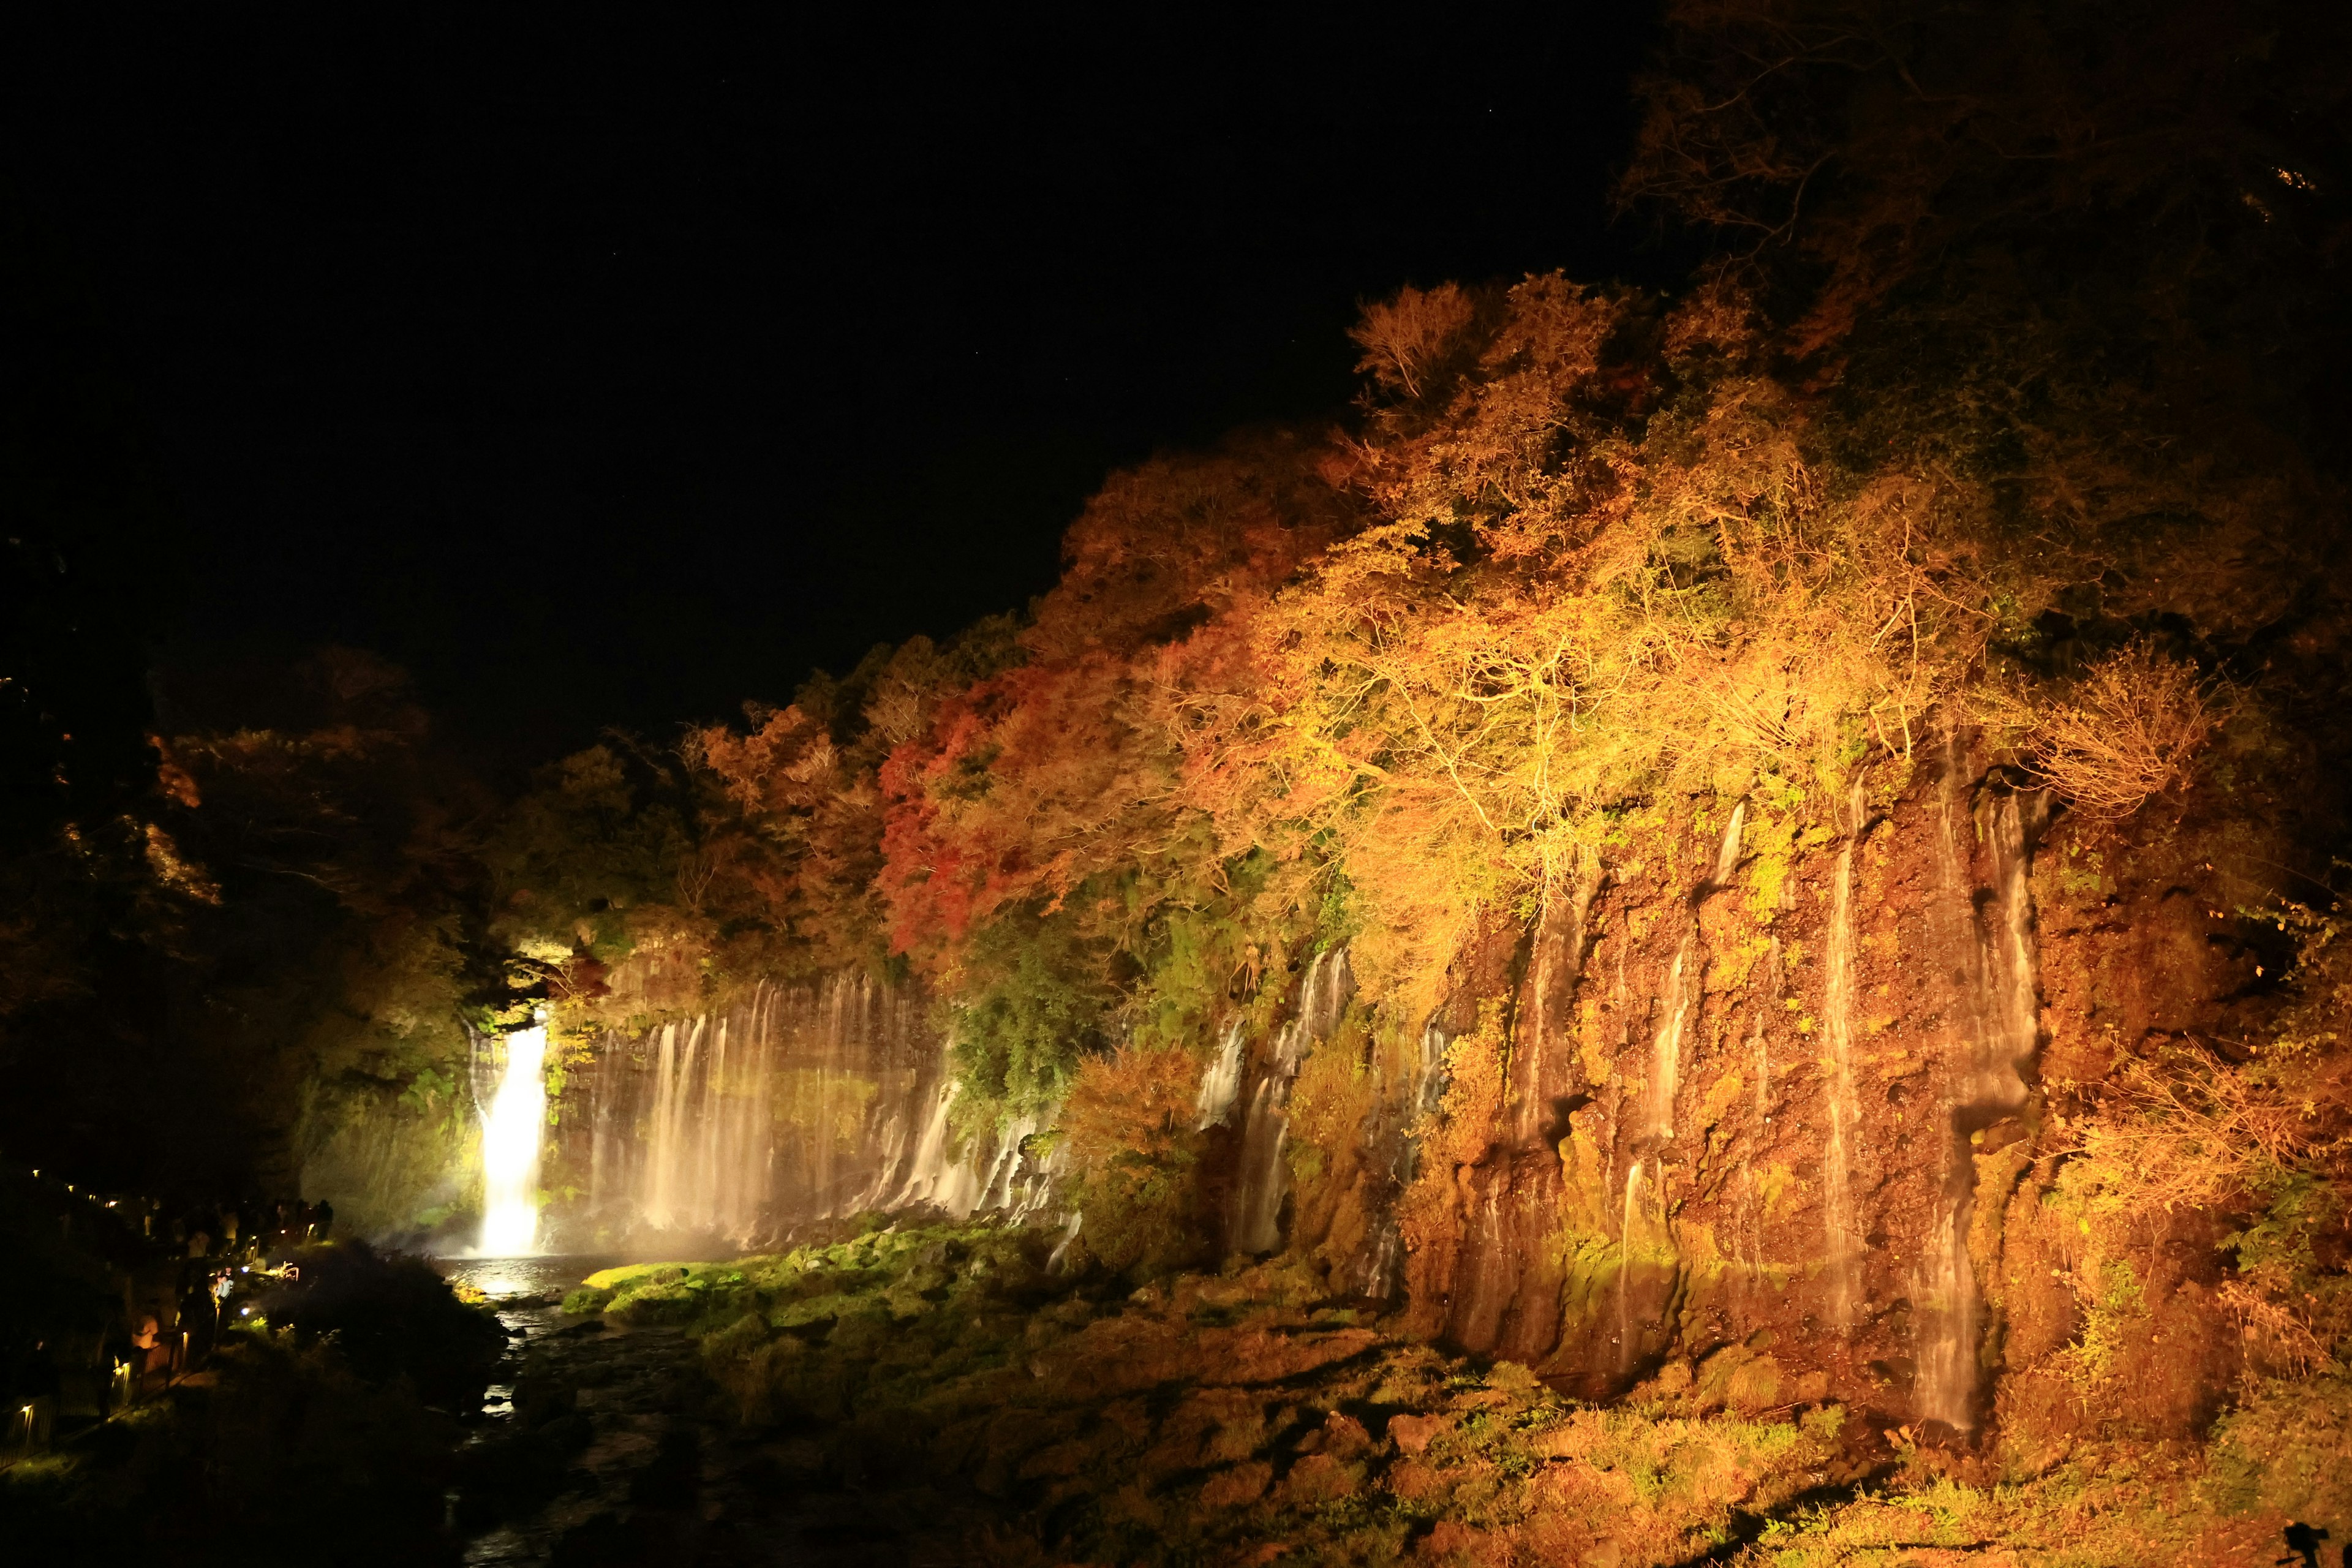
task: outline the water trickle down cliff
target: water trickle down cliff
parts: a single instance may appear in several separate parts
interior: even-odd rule
[[[1237,1015],[1225,1026],[1217,1055],[1204,1073],[1196,1101],[1195,1131],[1225,1123],[1230,1118],[1239,1092],[1244,1069],[1246,1041],[1244,1020]]]
[[[1283,1207],[1288,1190],[1288,1168],[1282,1156],[1287,1141],[1289,1094],[1300,1065],[1314,1045],[1331,1037],[1355,989],[1344,946],[1314,956],[1302,977],[1296,1013],[1276,1033],[1252,1094],[1244,1124],[1228,1231],[1230,1251],[1258,1256],[1280,1249],[1284,1240]]]
[[[1707,897],[1729,884],[1738,863],[1746,811],[1744,799],[1734,806],[1710,871],[1691,892],[1683,934],[1667,977],[1663,1022],[1655,1034],[1647,1089],[1648,1112],[1641,1143],[1661,1149],[1673,1142],[1685,1037],[1703,993],[1703,970],[1706,962],[1698,911]]]
[[[1659,1026],[1654,1036],[1640,1130],[1633,1142],[1620,1226],[1616,1363],[1620,1374],[1635,1370],[1654,1346],[1633,1318],[1630,1302],[1638,1253],[1645,1232],[1654,1249],[1670,1253],[1675,1249],[1666,1211],[1665,1167],[1685,1158],[1688,1152],[1677,1147],[1676,1124],[1685,1057],[1705,995],[1706,971],[1709,961],[1701,916],[1707,900],[1730,885],[1738,863],[1746,818],[1746,801],[1734,805],[1711,867],[1689,893],[1681,920],[1681,934],[1666,976]],[[1645,1163],[1650,1167],[1657,1212],[1653,1216],[1640,1200]],[[1669,1300],[1680,1270],[1670,1269]],[[1663,1309],[1644,1315],[1656,1318]]]
[[[1034,1120],[959,1149],[950,1134],[950,1082],[942,1042],[925,1026],[920,998],[860,975],[835,974],[812,986],[756,985],[735,1005],[660,1025],[636,1037],[608,1032],[568,1083],[555,1142],[561,1171],[550,1188],[572,1187],[578,1194],[549,1210],[556,1241],[578,1250],[697,1245],[751,1246],[783,1236],[795,1225],[880,1208],[932,1205],[961,1215],[984,1206],[1027,1212],[1046,1201],[1050,1178],[1021,1152]]]
[[[1598,858],[1587,859],[1537,920],[1512,995],[1504,1094],[1492,1142],[1483,1157],[1461,1177],[1464,1232],[1453,1256],[1434,1268],[1443,1283],[1443,1300],[1424,1304],[1425,1321],[1465,1346],[1533,1361],[1550,1350],[1561,1330],[1563,1163],[1560,1146],[1573,1113],[1588,1100],[1576,1051],[1575,1006],[1592,942],[1591,913],[1604,879]],[[1421,1109],[1425,1120],[1438,1109],[1429,1100]]]
[[[1373,1185],[1367,1205],[1372,1216],[1369,1236],[1348,1276],[1357,1294],[1382,1303],[1395,1300],[1404,1287],[1405,1239],[1397,1206],[1420,1170],[1420,1129],[1439,1114],[1449,1082],[1445,1056],[1450,1042],[1442,1010],[1425,1022],[1414,1052],[1410,1090],[1401,1105],[1392,1105],[1385,1094],[1369,1131]]]
[[[984,1209],[1018,1220],[1028,1217],[1050,1204],[1062,1167],[1057,1154],[1040,1161],[1029,1152],[1029,1140],[1053,1121],[1051,1111],[1012,1118],[958,1146],[953,1121],[956,1086],[942,1070],[911,1158],[893,1163],[905,1173],[893,1185],[887,1178],[867,1207],[886,1209],[936,1209],[960,1219]]]
[[[2023,1075],[2041,1046],[2038,981],[2030,876],[2032,843],[2043,825],[2045,798],[1988,777],[1975,785],[1973,802],[1964,797],[1969,776],[1957,739],[1948,744],[1937,793],[1938,860],[1947,917],[1964,933],[1949,945],[1960,963],[1954,977],[1963,999],[1956,1027],[1948,1030],[1939,1117],[1943,1137],[1934,1215],[1918,1265],[1921,1317],[1916,1403],[1917,1416],[1964,1431],[1974,1428],[1982,1383],[1983,1296],[1969,1247],[1977,1176],[1970,1136],[2022,1109],[2029,1096]]]
[[[1772,1123],[1775,1083],[1769,1021],[1774,1004],[1780,1000],[1786,988],[1785,954],[1780,936],[1766,938],[1762,965],[1754,983],[1758,999],[1750,1011],[1747,1046],[1754,1076],[1753,1121],[1760,1132]],[[1741,1258],[1751,1289],[1764,1283],[1766,1264],[1764,1232],[1768,1200],[1767,1179],[1752,1160],[1743,1161],[1739,1166]]]
[[[1863,778],[1853,780],[1844,811],[1843,830],[1832,876],[1828,927],[1825,934],[1822,1036],[1826,1071],[1825,1094],[1829,1125],[1822,1165],[1824,1244],[1831,1323],[1839,1333],[1850,1333],[1854,1322],[1857,1265],[1865,1242],[1855,1217],[1853,1173],[1860,1115],[1854,1076],[1855,977],[1853,889],[1855,852],[1868,826]]]

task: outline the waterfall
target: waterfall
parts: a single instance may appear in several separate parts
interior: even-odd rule
[[[1617,1282],[1617,1306],[1620,1369],[1632,1365],[1635,1356],[1631,1334],[1629,1285],[1632,1269],[1631,1232],[1635,1215],[1643,1171],[1642,1162],[1637,1158],[1629,1168],[1624,1192],[1621,1226],[1620,1267]]]
[[[1287,1191],[1287,1168],[1282,1157],[1287,1138],[1287,1110],[1291,1085],[1308,1049],[1334,1033],[1355,987],[1344,947],[1318,954],[1311,961],[1301,982],[1297,1015],[1276,1034],[1266,1066],[1253,1092],[1244,1124],[1241,1153],[1230,1226],[1231,1250],[1256,1256],[1278,1250],[1282,1244],[1281,1212]]]
[[[1446,1067],[1445,1055],[1450,1040],[1433,1015],[1425,1025],[1421,1039],[1414,1089],[1413,1114],[1423,1119],[1435,1116],[1441,1109],[1451,1080]]]
[[[1280,1207],[1287,1187],[1281,1156],[1287,1135],[1286,1105],[1287,1082],[1270,1072],[1257,1084],[1244,1123],[1232,1250],[1255,1255],[1274,1252],[1281,1246]]]
[[[1299,1017],[1312,1040],[1328,1039],[1333,1033],[1356,986],[1344,945],[1318,955],[1310,963],[1300,993]]]
[[[1408,1096],[1402,1103],[1383,1108],[1378,1136],[1368,1141],[1386,1166],[1376,1178],[1368,1201],[1370,1232],[1357,1248],[1349,1269],[1356,1294],[1375,1301],[1393,1301],[1402,1291],[1406,1248],[1398,1211],[1399,1200],[1417,1176],[1423,1123],[1439,1114],[1449,1080],[1444,1059],[1449,1038],[1438,1022],[1442,1014],[1433,1014],[1422,1031]]]
[[[662,1253],[680,1247],[745,1247],[775,1241],[803,1223],[900,1207],[930,1207],[961,1218],[986,1207],[1024,1217],[1050,1200],[1052,1177],[1022,1146],[1041,1123],[1034,1117],[955,1144],[950,1123],[955,1093],[944,1043],[926,1026],[920,997],[857,974],[835,974],[813,986],[757,985],[733,1004],[699,1016],[668,1020],[635,1037],[608,1033],[572,1079],[560,1139],[562,1181],[577,1194],[548,1212],[568,1246]]]
[[[1066,1218],[1062,1235],[1049,1255],[1046,1265],[1047,1273],[1058,1275],[1062,1272],[1068,1254],[1080,1235],[1083,1220],[1082,1213],[1073,1209]]]
[[[1051,1109],[1044,1112],[1016,1119],[1000,1125],[988,1147],[989,1160],[984,1169],[974,1161],[976,1199],[964,1215],[981,1209],[1000,1213],[1011,1220],[1024,1220],[1047,1205],[1051,1198],[1054,1177],[1058,1173],[1058,1163],[1040,1167],[1027,1153],[1027,1142],[1052,1121]]]
[[[1865,827],[1864,783],[1858,774],[1852,785],[1844,835],[1836,861],[1826,942],[1823,1039],[1828,1059],[1829,1130],[1824,1164],[1826,1253],[1829,1269],[1832,1321],[1840,1333],[1853,1329],[1855,1274],[1862,1246],[1853,1199],[1852,1171],[1859,1115],[1852,1061],[1854,1012],[1853,882],[1854,852]]]
[[[952,1080],[941,1081],[910,1155],[902,1159],[895,1150],[885,1152],[892,1169],[903,1165],[906,1174],[898,1186],[868,1207],[935,1208],[961,1220],[983,1208],[1000,1211],[1014,1220],[1025,1217],[1046,1203],[1057,1167],[1038,1167],[1026,1152],[1025,1142],[1051,1120],[1050,1115],[1019,1118],[1001,1125],[983,1141],[976,1139],[960,1152],[951,1147],[951,1112],[956,1092]]]
[[[1706,887],[1710,891],[1728,885],[1735,871],[1742,844],[1745,807],[1745,798],[1736,802],[1718,849]]]
[[[1521,1001],[1513,1028],[1507,1071],[1508,1139],[1517,1147],[1533,1150],[1554,1144],[1564,1129],[1558,1124],[1559,1104],[1576,1084],[1570,1011],[1586,961],[1589,915],[1602,878],[1598,857],[1587,857],[1564,897],[1548,896],[1536,927]]]
[[[1643,1137],[1661,1144],[1672,1140],[1684,1039],[1689,1020],[1700,999],[1703,956],[1698,910],[1707,897],[1728,883],[1735,872],[1741,847],[1745,800],[1736,803],[1708,875],[1698,883],[1690,895],[1685,930],[1670,968],[1665,996],[1665,1015],[1654,1038],[1648,1095],[1648,1117]]]
[[[547,1113],[543,1070],[547,1040],[544,1026],[533,1026],[505,1037],[506,1061],[495,1096],[484,1118],[482,1142],[485,1179],[484,1215],[478,1250],[484,1257],[515,1257],[535,1251],[539,1222],[538,1194],[541,1139]]]
[[[1695,959],[1699,932],[1694,918],[1677,949],[1667,978],[1665,1016],[1654,1039],[1648,1095],[1649,1102],[1645,1136],[1661,1144],[1673,1139],[1675,1105],[1678,1092],[1682,1041],[1696,987],[1686,983],[1686,973]]]
[[[1202,1077],[1196,1106],[1195,1131],[1226,1122],[1237,1100],[1243,1072],[1245,1040],[1243,1019],[1237,1016],[1226,1025],[1219,1053]]]
[[[943,1080],[935,1094],[904,1182],[895,1196],[894,1206],[909,1207],[930,1204],[961,1216],[969,1213],[978,1198],[977,1186],[969,1163],[950,1158],[950,1121],[955,1086],[951,1079]]]
[[[757,1231],[771,1200],[775,1149],[771,1085],[775,1052],[771,1027],[773,996],[761,985],[741,1011],[665,1024],[655,1034],[652,1110],[643,1130],[640,1217],[651,1228],[742,1238]],[[819,1147],[825,1157],[833,1152],[829,1142]]]
[[[1980,1290],[1968,1247],[1976,1201],[1971,1133],[2024,1106],[2027,1094],[2021,1070],[2039,1048],[2038,977],[2029,878],[2032,833],[2040,826],[2043,797],[1987,786],[1968,815],[1958,810],[1962,759],[1957,737],[1947,738],[1940,846],[1946,895],[1966,937],[1961,945],[1964,1016],[1946,1065],[1946,1149],[1936,1212],[1920,1272],[1927,1326],[1920,1357],[1918,1415],[1966,1432],[1974,1427],[1982,1316]],[[1983,886],[1973,871],[1980,851]]]
[[[1384,1215],[1371,1246],[1365,1250],[1355,1279],[1359,1294],[1373,1301],[1393,1301],[1401,1287],[1404,1250],[1402,1228],[1391,1213]]]

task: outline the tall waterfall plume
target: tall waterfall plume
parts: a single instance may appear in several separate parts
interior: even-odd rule
[[[541,1142],[546,1118],[544,1068],[547,1037],[542,1025],[509,1034],[504,1040],[506,1059],[496,1093],[484,1118],[482,1147],[485,1173],[485,1205],[478,1250],[485,1257],[525,1256],[536,1250],[539,1220],[538,1183]]]

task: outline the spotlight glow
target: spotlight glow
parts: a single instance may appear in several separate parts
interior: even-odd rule
[[[546,1041],[544,1026],[534,1026],[506,1037],[507,1065],[483,1125],[483,1153],[486,1179],[484,1220],[478,1248],[486,1257],[526,1256],[535,1249],[538,1215],[536,1187],[546,1104],[543,1072]]]

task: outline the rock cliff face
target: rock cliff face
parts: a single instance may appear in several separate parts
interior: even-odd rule
[[[2046,797],[1956,735],[1854,784],[1831,814],[1760,797],[1698,807],[1591,865],[1525,927],[1495,931],[1456,966],[1456,994],[1423,1029],[1367,1022],[1345,1063],[1322,1062],[1319,1080],[1358,1085],[1357,1146],[1314,1154],[1291,1202],[1289,1241],[1371,1295],[1391,1291],[1382,1249],[1402,1231],[1403,1306],[1421,1333],[1528,1365],[1561,1388],[1603,1398],[1649,1378],[1738,1374],[1751,1405],[1838,1398],[1899,1423],[1965,1435],[1994,1416],[2063,1430],[2087,1378],[2110,1388],[2102,1417],[2155,1435],[2188,1430],[2239,1367],[2237,1339],[2212,1298],[2221,1226],[2206,1215],[2150,1209],[2088,1259],[2090,1226],[2060,1181],[2081,1119],[2121,1062],[2168,1039],[2228,1046],[2259,1027],[2284,953],[2243,915],[2285,858],[2251,787],[2204,820],[2144,823],[2128,833],[2054,813]],[[2104,1294],[2128,1331],[2086,1348],[2084,1300]]]

